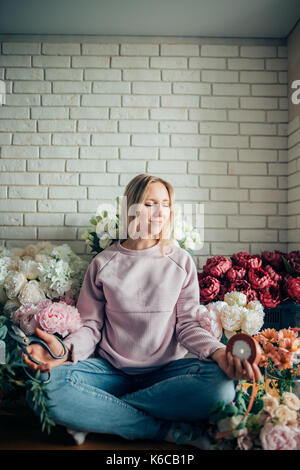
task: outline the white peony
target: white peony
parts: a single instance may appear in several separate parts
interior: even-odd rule
[[[266,393],[262,398],[264,406],[264,411],[268,413],[272,416],[273,416],[275,411],[279,405],[279,403],[278,399],[274,396],[270,395],[271,394]]]
[[[247,303],[247,297],[244,293],[236,291],[233,291],[225,293],[224,297],[224,301],[229,305],[232,306],[236,305],[241,306],[241,307],[246,305]]]
[[[22,305],[31,304],[35,304],[39,302],[41,300],[45,298],[45,295],[41,287],[39,282],[35,280],[32,280],[26,283],[26,284],[21,290],[18,296],[18,299]]]
[[[248,334],[248,335],[252,336],[258,333],[262,327],[264,323],[264,315],[263,311],[259,310],[249,310],[243,307],[243,311],[241,324],[241,328],[243,332]]]
[[[236,305],[227,305],[222,308],[221,315],[221,319],[223,327],[225,330],[234,331],[239,330],[241,327],[242,316],[242,312],[241,308]]]
[[[100,248],[104,249],[111,244],[111,240],[112,241],[108,233],[106,233],[102,235],[99,241],[99,244]]]
[[[13,299],[17,297],[20,291],[24,286],[27,282],[27,280],[25,276],[22,272],[16,271],[9,271],[3,283],[3,286],[6,292],[6,294],[9,299]]]
[[[291,410],[288,406],[284,405],[280,405],[275,409],[274,413],[274,417],[278,419],[281,424],[285,424],[289,422],[290,421],[296,421],[297,419],[297,414],[296,410]]]
[[[282,395],[282,400],[283,404],[287,405],[289,408],[296,411],[300,409],[300,401],[298,397],[293,393],[289,392],[284,392]]]
[[[25,275],[27,279],[33,280],[37,278],[38,276],[38,263],[30,257],[28,256],[27,256],[22,259],[19,259],[19,270]]]

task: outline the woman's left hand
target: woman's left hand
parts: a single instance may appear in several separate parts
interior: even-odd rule
[[[217,362],[219,366],[225,373],[228,377],[234,380],[247,380],[252,381],[254,378],[256,382],[260,382],[262,380],[262,376],[259,367],[255,364],[251,364],[246,360],[242,360],[237,357],[233,357],[230,352],[226,352],[226,347],[217,350],[211,357]]]

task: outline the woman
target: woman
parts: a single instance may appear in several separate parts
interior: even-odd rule
[[[163,440],[205,448],[205,442],[202,435],[201,423],[208,415],[210,407],[216,401],[230,402],[235,398],[234,379],[262,379],[258,368],[231,356],[226,357],[225,346],[200,327],[196,317],[199,306],[199,286],[195,264],[189,253],[175,244],[172,239],[173,217],[173,188],[166,180],[142,173],[131,180],[125,190],[126,211],[122,210],[123,222],[127,221],[127,238],[116,242],[94,257],[87,270],[77,303],[83,325],[77,332],[69,335],[64,340],[68,353],[67,359],[53,360],[43,348],[36,344],[28,347],[28,352],[44,364],[39,366],[31,362],[25,354],[24,361],[34,370],[51,371],[51,380],[48,386],[49,402],[54,421],[67,426],[77,442],[82,442],[87,432],[117,434],[127,439],[144,439]],[[54,336],[37,329],[37,334],[44,339],[57,356],[61,353],[61,345]],[[195,354],[197,358],[184,358],[188,351]],[[134,214],[129,214],[132,207],[139,208]]]

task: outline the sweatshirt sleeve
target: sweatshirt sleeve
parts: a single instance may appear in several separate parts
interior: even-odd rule
[[[200,326],[197,320],[197,316],[200,306],[200,293],[196,267],[192,257],[189,255],[186,261],[185,269],[186,271],[186,277],[181,290],[177,303],[176,334],[177,339],[189,352],[198,356],[201,360],[209,358],[216,350],[225,347],[225,345],[212,336],[209,332],[201,327]]]
[[[82,325],[80,329],[64,338],[64,343],[70,351],[70,359],[74,364],[79,360],[83,360],[89,357],[94,351],[101,338],[101,330],[103,326],[105,313],[105,306],[106,300],[103,291],[102,283],[97,278],[97,273],[98,269],[95,260],[92,260],[86,272],[79,295],[76,306],[80,314]]]

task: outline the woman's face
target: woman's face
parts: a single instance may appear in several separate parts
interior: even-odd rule
[[[137,230],[139,233],[141,238],[157,238],[166,222],[167,222],[170,216],[170,200],[168,191],[164,184],[157,182],[153,182],[148,187],[146,192],[144,201],[140,206],[140,214],[138,217],[138,222]]]

